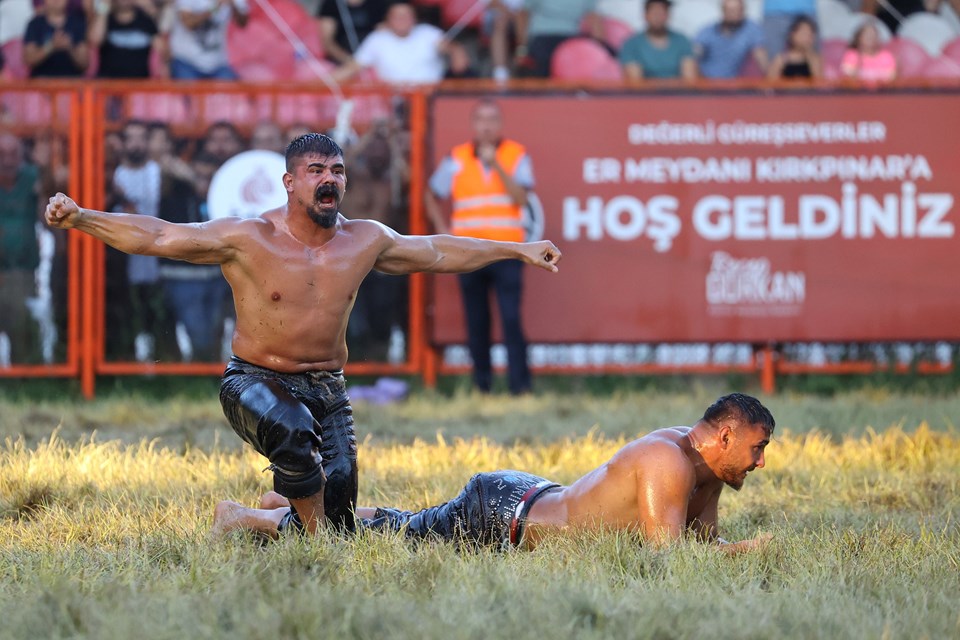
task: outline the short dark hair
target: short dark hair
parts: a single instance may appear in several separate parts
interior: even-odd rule
[[[492,97],[486,96],[479,98],[472,108],[472,112],[474,113],[481,108],[486,107],[490,107],[500,111],[500,106],[498,102]]]
[[[772,434],[775,427],[775,421],[770,411],[765,407],[754,397],[740,393],[733,393],[721,397],[708,408],[703,415],[702,420],[717,426],[726,419],[736,419],[751,425],[758,424]]]
[[[224,120],[218,120],[211,124],[207,129],[205,133],[205,137],[209,136],[211,132],[217,129],[227,129],[233,136],[239,140],[244,139],[238,128],[231,122]]]
[[[136,119],[132,119],[125,122],[122,129],[121,134],[122,137],[125,138],[129,129],[135,127],[139,127],[143,129],[145,133],[149,133],[150,129],[150,125],[147,121],[143,120]]]
[[[285,157],[286,161],[286,170],[292,173],[293,165],[295,160],[308,154],[316,154],[322,156],[343,156],[343,151],[339,145],[330,137],[320,133],[309,133],[299,136],[290,142],[286,149]]]
[[[804,25],[809,26],[816,36],[818,32],[818,27],[816,21],[805,15],[798,15],[792,22],[789,27],[786,41],[787,47],[792,46],[793,42],[793,38],[797,31]]]
[[[863,34],[868,28],[873,27],[879,34],[879,30],[877,29],[876,22],[872,19],[866,19],[855,31],[849,43],[848,48],[858,50],[860,45],[860,40]]]

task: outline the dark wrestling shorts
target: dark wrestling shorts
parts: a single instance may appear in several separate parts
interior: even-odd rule
[[[230,359],[221,382],[220,399],[226,418],[240,437],[268,459],[274,475],[274,489],[284,497],[296,499],[314,495],[323,489],[325,514],[334,526],[341,529],[353,530],[358,486],[357,449],[352,412],[342,372],[317,371],[298,374],[285,374],[254,365],[235,356]]]
[[[561,486],[525,472],[507,470],[478,474],[472,477],[458,496],[445,504],[425,509],[416,513],[387,508],[377,508],[374,518],[362,520],[363,528],[396,531],[402,531],[407,538],[447,540],[471,546],[506,548],[517,546],[522,539],[524,525],[531,506],[542,494]]]

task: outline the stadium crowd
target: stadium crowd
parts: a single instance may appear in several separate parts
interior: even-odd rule
[[[379,81],[399,85],[436,83],[446,79],[551,77],[556,79],[643,82],[660,79],[705,82],[737,78],[852,78],[869,88],[899,77],[960,76],[960,0],[915,0],[617,0],[421,0],[415,4],[379,0],[0,0],[0,82],[23,89],[31,78],[169,78],[179,81],[203,79],[261,81],[314,80],[322,73],[341,83]],[[185,222],[208,220],[207,195],[213,174],[229,159],[248,148],[282,152],[289,140],[316,127],[332,127],[340,114],[330,97],[288,97],[285,106],[264,109],[254,96],[210,95],[198,111],[199,99],[169,94],[132,95],[127,84],[123,94],[107,101],[104,169],[105,207]],[[11,303],[0,310],[0,364],[61,361],[66,323],[66,238],[37,224],[42,202],[53,192],[67,190],[66,130],[47,128],[49,103],[24,96],[0,100],[0,139],[0,241],[0,290]],[[111,252],[107,254],[106,326],[108,359],[216,361],[222,359],[233,316],[227,289],[219,270]],[[354,127],[341,132],[351,176],[351,208],[403,231],[408,210],[409,128],[404,98],[379,95],[357,100]],[[357,356],[378,360],[402,358],[406,283],[373,273],[361,290],[349,329]]]
[[[741,77],[800,78],[858,78],[871,85],[901,76],[960,76],[960,0],[579,0],[421,0],[411,3],[377,0],[0,0],[0,33],[5,77],[68,77],[281,80],[316,78],[320,68],[341,82],[356,79],[419,84],[466,78],[552,77],[562,79],[640,80],[645,78],[724,79]]]

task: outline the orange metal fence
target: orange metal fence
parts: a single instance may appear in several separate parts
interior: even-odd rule
[[[21,137],[33,138],[48,146],[50,155],[47,170],[52,174],[66,168],[69,173],[64,188],[80,193],[81,135],[81,97],[76,85],[71,83],[51,83],[36,87],[4,87],[0,96],[0,131],[7,131]],[[64,300],[57,300],[53,303],[64,307],[65,326],[57,327],[63,335],[63,357],[46,364],[27,364],[12,362],[10,366],[0,368],[0,378],[30,377],[74,377],[78,375],[81,359],[80,327],[81,323],[80,295],[81,277],[81,233],[70,232],[54,241],[63,246],[66,256],[64,272],[51,273],[50,277],[66,280],[66,295]],[[1,304],[13,304],[12,300]]]
[[[106,136],[131,119],[161,119],[183,135],[194,135],[213,122],[226,119],[248,129],[264,118],[293,124],[311,116],[308,124],[318,129],[332,127],[337,113],[329,95],[314,85],[279,86],[203,83],[34,83],[3,88],[0,127],[28,137],[48,130],[66,138],[66,157],[51,160],[70,169],[65,189],[86,207],[105,209],[106,161]],[[70,231],[67,238],[65,357],[63,361],[39,365],[16,364],[0,370],[0,377],[79,377],[85,397],[94,396],[97,376],[160,374],[185,375],[218,375],[224,366],[218,362],[143,362],[108,359],[107,283],[106,246],[86,235]],[[397,91],[393,88],[372,86],[355,89],[349,96],[361,106],[354,122],[361,127],[370,123],[390,99],[401,98],[409,112],[409,154],[408,231],[414,235],[428,232],[422,204],[430,156],[426,145],[432,128],[443,124],[431,121],[428,90]],[[541,373],[622,373],[626,374],[731,373],[758,374],[765,392],[773,392],[777,374],[818,373],[867,373],[886,368],[870,361],[810,364],[789,361],[779,356],[774,344],[755,346],[752,361],[739,364],[646,364],[581,367],[541,366]],[[431,279],[419,274],[409,278],[405,359],[398,363],[371,361],[351,362],[347,373],[362,375],[406,374],[422,376],[428,385],[435,384],[439,375],[464,372],[466,368],[444,364],[440,346],[431,342]],[[950,364],[922,363],[914,369],[920,373],[944,373],[953,369]],[[543,86],[521,85],[535,92]]]

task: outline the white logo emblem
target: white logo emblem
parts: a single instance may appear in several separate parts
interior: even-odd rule
[[[236,216],[247,218],[255,217],[270,209],[281,206],[287,202],[287,194],[283,186],[282,177],[286,170],[284,157],[274,152],[261,150],[254,150],[241,153],[231,158],[217,171],[212,180],[208,196],[208,207],[209,215],[212,219]]]

